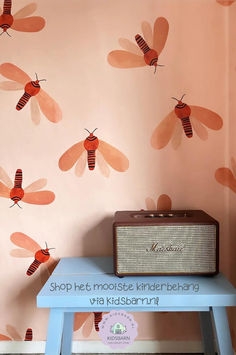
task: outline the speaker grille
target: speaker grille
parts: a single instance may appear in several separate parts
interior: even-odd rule
[[[158,225],[154,226],[116,226],[116,272],[120,274],[154,273],[167,274],[175,273],[179,274],[198,273],[214,273],[216,270],[216,225],[198,225],[168,225],[162,226]]]

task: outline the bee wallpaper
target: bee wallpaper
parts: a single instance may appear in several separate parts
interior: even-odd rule
[[[0,206],[1,246],[0,352],[4,353],[14,341],[46,341],[48,311],[36,308],[36,296],[61,257],[112,255],[112,219],[116,210],[162,209],[203,209],[220,222],[220,269],[236,287],[236,148],[235,144],[236,124],[235,88],[236,76],[236,1],[217,0],[37,0],[0,0],[0,146]],[[133,313],[139,325],[138,340],[165,342],[200,342],[200,328],[197,314]],[[92,323],[100,321],[101,314],[86,313],[82,315],[78,313],[75,318],[74,340],[100,340]],[[236,350],[236,310],[231,308],[229,315],[233,345]]]

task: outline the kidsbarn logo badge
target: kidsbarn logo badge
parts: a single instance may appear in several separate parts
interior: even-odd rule
[[[134,320],[132,315],[122,310],[118,311],[112,311],[103,317],[102,321],[99,324],[99,335],[103,343],[114,349],[119,348],[124,348],[133,343],[137,335],[137,324]]]

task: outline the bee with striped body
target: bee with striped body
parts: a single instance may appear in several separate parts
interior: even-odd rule
[[[157,149],[161,149],[165,147],[171,139],[174,150],[177,149],[181,142],[182,135],[183,131],[188,139],[193,137],[193,128],[196,133],[200,139],[205,140],[208,138],[208,134],[207,130],[205,126],[213,130],[218,130],[222,128],[223,122],[222,118],[215,112],[203,107],[199,106],[188,105],[181,101],[185,95],[183,95],[180,100],[173,97],[178,102],[173,111],[170,112],[159,124],[155,129],[152,135],[151,140],[151,144],[153,148]]]
[[[2,13],[0,16],[0,27],[4,31],[0,34],[6,33],[10,36],[11,35],[7,32],[10,28],[17,31],[26,32],[37,32],[43,29],[45,25],[45,20],[41,17],[37,16],[27,17],[30,15],[37,9],[37,3],[30,3],[13,15],[11,14],[12,0],[4,0],[3,11],[0,9],[0,13],[2,11]]]

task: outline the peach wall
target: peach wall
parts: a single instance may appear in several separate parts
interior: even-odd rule
[[[34,330],[34,340],[45,340],[47,325],[47,311],[36,309],[35,297],[41,286],[40,271],[28,278],[26,271],[33,259],[13,257],[10,253],[15,247],[10,239],[11,233],[19,232],[24,233],[37,242],[41,247],[45,247],[45,241],[56,250],[51,251],[51,257],[112,255],[112,217],[116,210],[137,209],[146,208],[145,200],[148,196],[156,201],[160,194],[169,194],[174,209],[203,209],[221,222],[220,259],[220,269],[235,282],[233,242],[235,195],[215,180],[215,170],[228,165],[230,155],[236,157],[234,142],[234,107],[228,106],[228,69],[231,70],[230,99],[234,93],[235,63],[232,58],[228,68],[228,54],[233,58],[234,34],[230,39],[232,57],[228,46],[229,31],[235,32],[234,26],[228,27],[228,16],[235,16],[236,5],[223,6],[215,0],[89,0],[50,1],[40,0],[35,15],[43,17],[46,21],[45,27],[39,32],[29,33],[8,29],[12,37],[1,35],[1,63],[10,62],[22,69],[35,81],[35,71],[43,81],[39,84],[58,104],[62,112],[62,121],[53,124],[42,114],[39,126],[32,123],[29,103],[20,111],[16,111],[15,106],[23,92],[1,90],[1,115],[0,126],[1,158],[0,165],[13,180],[16,169],[23,169],[23,188],[39,178],[47,178],[47,185],[43,189],[55,192],[55,200],[47,205],[30,204],[20,201],[21,209],[15,206],[9,210],[12,200],[0,197],[1,212],[0,216],[2,257],[0,262],[2,287],[0,309],[1,314],[0,333],[6,335],[6,324],[12,324],[22,335],[29,326]],[[195,133],[190,140],[183,135],[181,145],[176,150],[169,144],[161,150],[154,149],[150,142],[152,134],[160,122],[173,110],[176,103],[171,96],[179,98],[184,94],[185,103],[206,108],[218,114],[223,120],[223,127],[218,130],[207,129],[209,138],[203,141]],[[165,67],[158,67],[154,76],[154,69],[148,66],[126,69],[113,67],[106,60],[111,51],[121,49],[118,39],[122,37],[134,42],[134,36],[141,31],[141,22],[148,21],[152,27],[157,17],[165,17],[169,24],[168,38],[158,61]],[[85,139],[88,135],[84,128],[91,131],[97,127],[96,136],[119,150],[129,160],[129,167],[122,173],[111,168],[109,177],[104,177],[96,165],[94,171],[85,170],[81,177],[75,176],[74,169],[63,171],[59,169],[58,162],[63,153],[74,144]],[[197,317],[189,314],[181,315],[153,314],[145,316],[142,321],[145,326],[140,326],[139,339],[166,339],[189,340],[200,339]],[[26,5],[26,0],[13,1],[13,13]],[[74,338],[84,337],[78,330]],[[141,323],[140,315],[135,314],[136,319]],[[90,338],[98,338],[94,331]],[[8,79],[1,75],[0,82]],[[235,319],[231,312],[232,324]],[[185,316],[186,322],[181,322]]]

